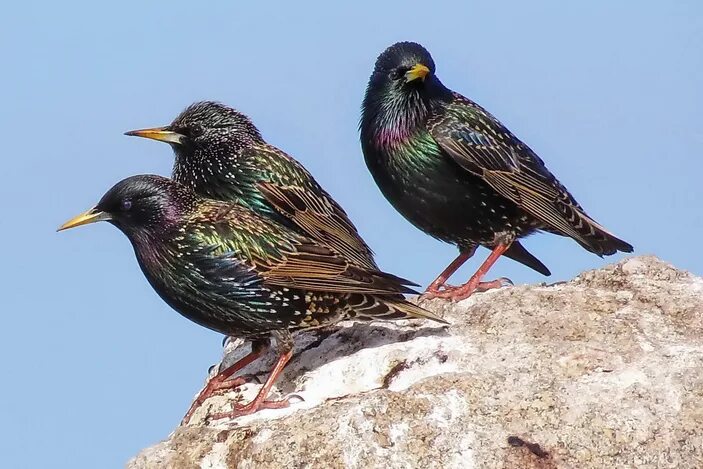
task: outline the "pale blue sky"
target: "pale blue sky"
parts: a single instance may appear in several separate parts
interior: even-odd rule
[[[416,40],[432,51],[443,83],[484,105],[533,148],[595,218],[635,246],[637,254],[654,253],[680,267],[703,275],[703,259],[698,241],[703,235],[702,190],[703,2],[571,2],[418,2],[407,0],[310,3],[296,2],[16,2],[5,4],[0,22],[3,164],[1,237],[5,252],[2,273],[0,357],[3,375],[0,400],[5,405],[0,433],[3,467],[118,468],[140,449],[167,436],[181,418],[211,365],[220,358],[220,336],[182,319],[158,298],[141,275],[126,238],[107,224],[56,234],[57,224],[92,205],[114,182],[136,173],[169,174],[173,157],[167,145],[123,136],[125,130],[168,123],[186,105],[200,99],[218,99],[250,115],[268,140],[301,160],[347,210],[385,269],[426,285],[455,255],[455,249],[419,232],[397,214],[379,193],[366,169],[359,149],[357,127],[361,98],[376,55],[396,40]],[[567,239],[537,234],[525,243],[553,271],[553,282],[619,259],[601,260]],[[502,259],[491,273],[522,283],[547,279],[511,261]],[[477,258],[459,273],[465,278],[479,264]]]

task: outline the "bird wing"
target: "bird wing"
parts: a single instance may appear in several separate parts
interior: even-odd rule
[[[277,148],[267,145],[266,148],[257,148],[258,152],[265,157],[267,152],[270,160],[287,161],[289,169],[296,174],[287,176],[287,172],[283,169],[273,172],[278,179],[259,183],[259,188],[266,199],[279,213],[287,218],[311,237],[334,249],[359,266],[374,269],[379,269],[373,258],[373,252],[362,238],[344,210],[327,192],[318,185],[311,174],[295,160]]]
[[[300,187],[292,186],[282,186],[271,183],[260,183],[259,186],[267,201],[312,237],[322,242],[336,250],[358,265],[371,268],[377,268],[371,250],[363,240],[343,209],[330,197],[323,191],[314,193]]]
[[[431,135],[444,151],[463,168],[484,180],[499,193],[551,228],[573,238],[589,250],[593,250],[593,241],[586,238],[593,236],[602,238],[604,234],[611,235],[605,229],[588,216],[570,194],[548,170],[541,159],[488,112],[475,103],[456,93],[454,101],[444,107],[429,119],[428,126]]]
[[[366,269],[355,265],[339,253],[321,244],[314,239],[301,236],[284,226],[257,215],[238,205],[211,201],[207,207],[199,212],[189,225],[193,228],[186,230],[194,239],[190,242],[204,248],[197,263],[203,264],[213,257],[217,257],[220,272],[232,263],[243,264],[262,278],[265,284],[283,287],[304,289],[312,291],[349,292],[373,294],[383,294],[416,293],[396,277],[374,269]]]

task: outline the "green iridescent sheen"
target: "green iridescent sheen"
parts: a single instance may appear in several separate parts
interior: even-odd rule
[[[362,149],[367,166],[385,197],[412,224],[434,237],[457,246],[462,253],[472,254],[478,245],[490,248],[505,247],[504,254],[546,275],[550,270],[520,245],[519,239],[541,230],[572,238],[586,249],[598,255],[609,255],[619,251],[631,252],[632,246],[616,237],[590,217],[531,149],[514,135],[499,121],[479,105],[444,86],[435,73],[435,64],[429,52],[420,45],[412,42],[401,42],[391,46],[378,57],[364,97],[360,127]]]
[[[193,104],[182,112],[173,122],[160,130],[170,132],[169,141],[176,156],[173,172],[173,179],[190,187],[198,194],[218,200],[237,202],[263,216],[271,218],[304,236],[309,236],[342,254],[361,267],[377,268],[372,252],[342,208],[315,180],[311,174],[297,161],[279,149],[267,143],[247,116],[223,104],[206,101]],[[141,135],[137,130],[130,135]]]

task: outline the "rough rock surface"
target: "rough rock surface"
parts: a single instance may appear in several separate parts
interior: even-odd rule
[[[179,427],[165,441],[145,450],[128,463],[128,468],[376,468],[703,468],[703,279],[681,271],[653,257],[637,257],[594,271],[586,272],[570,282],[549,286],[520,286],[480,294],[454,305],[437,299],[423,304],[452,322],[449,328],[421,322],[361,324],[344,324],[334,330],[299,334],[296,355],[278,384],[278,393],[297,393],[306,400],[283,410],[268,410],[232,421],[207,422],[205,413],[226,409],[232,399],[249,398],[259,385],[249,383],[238,392],[210,399],[187,427]],[[225,359],[226,363],[249,350],[229,343]],[[263,376],[269,363],[255,364],[245,371]]]

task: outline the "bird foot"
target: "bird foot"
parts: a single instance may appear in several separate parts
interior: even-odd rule
[[[236,385],[222,385],[214,389],[208,397],[217,396],[223,395],[244,385],[250,383],[262,384],[258,376],[251,374],[238,376],[237,380]]]
[[[252,377],[259,381],[255,375],[243,375],[235,378],[222,380],[217,377],[212,378],[198,395],[181,421],[181,425],[187,425],[189,422],[193,414],[207,399],[214,395],[219,395],[226,391],[238,388],[250,381]]]
[[[234,419],[242,416],[249,415],[261,410],[268,409],[276,409],[287,408],[293,403],[304,400],[301,395],[293,394],[281,400],[273,401],[258,401],[255,399],[249,403],[244,405],[233,405],[233,410],[229,412],[214,413],[209,416],[207,421],[225,419]]]
[[[475,282],[471,280],[462,286],[456,287],[447,287],[442,291],[426,296],[428,299],[437,298],[441,298],[456,302],[460,301],[469,297],[474,293],[479,292],[484,292],[490,290],[515,285],[509,278],[502,277],[493,281],[481,282]]]
[[[453,290],[457,288],[456,286],[444,283],[443,284],[437,285],[431,284],[433,285],[428,286],[424,293],[420,297],[420,299],[431,299],[437,297],[444,292]]]

